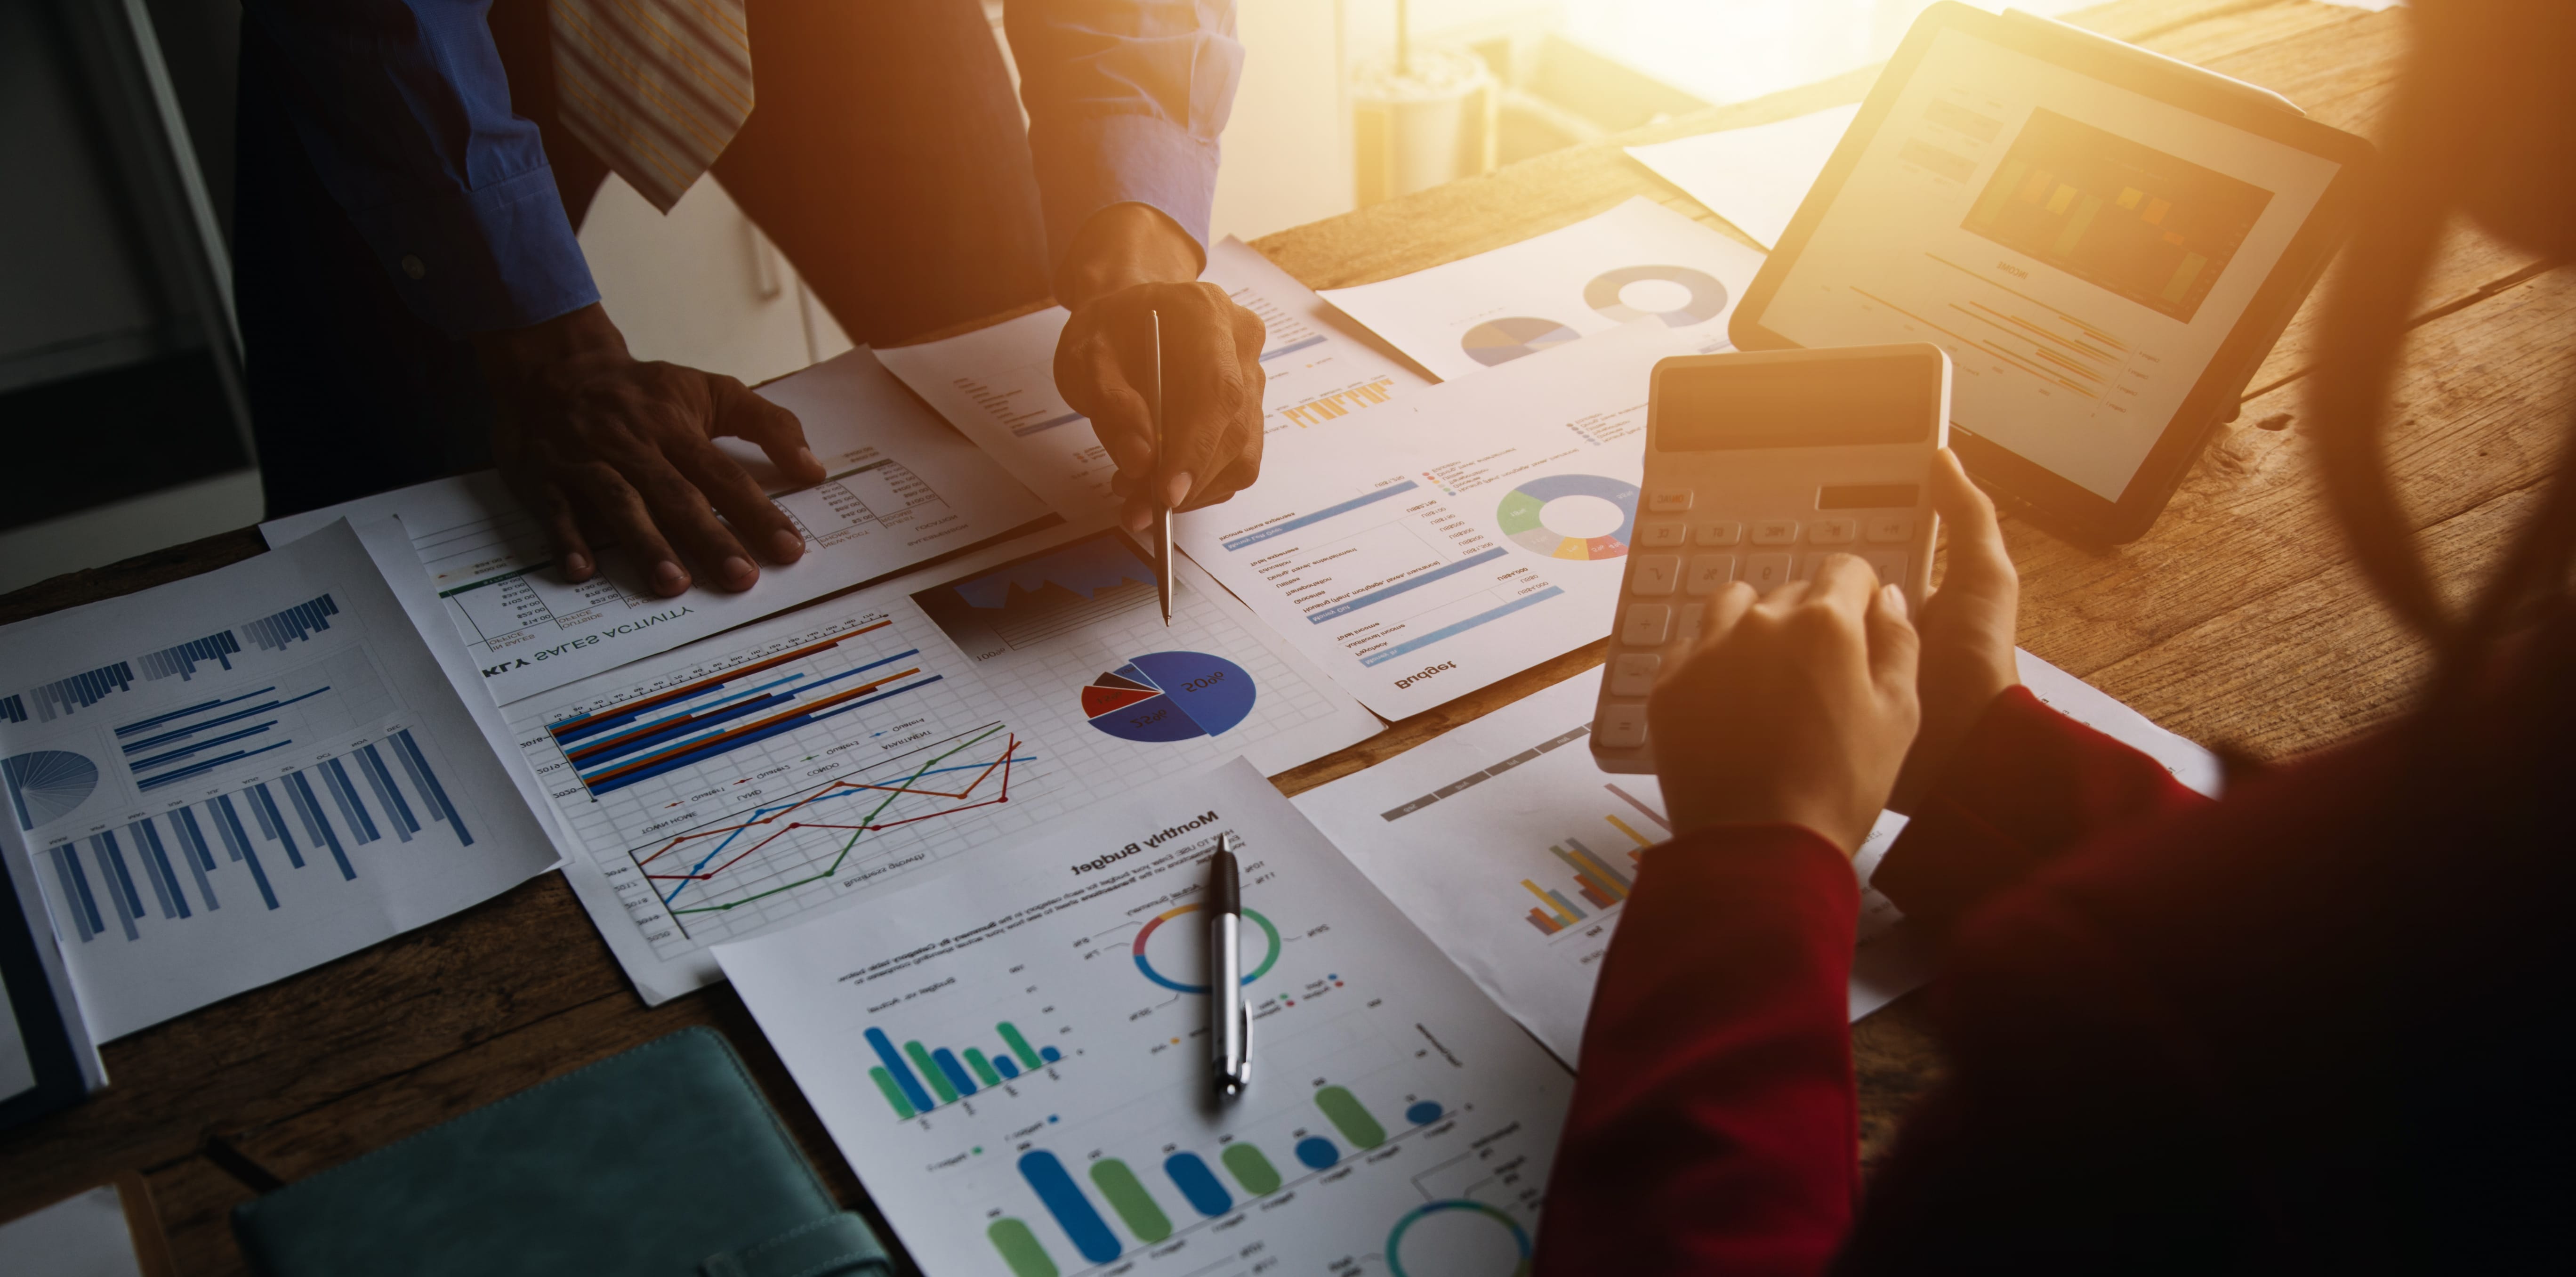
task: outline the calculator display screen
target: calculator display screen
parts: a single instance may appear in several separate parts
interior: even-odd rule
[[[1694,452],[1738,449],[1902,444],[1929,440],[1934,429],[1942,384],[1936,360],[1887,358],[1863,360],[1746,361],[1739,365],[1667,370],[1656,379],[1655,446],[1665,451]]]

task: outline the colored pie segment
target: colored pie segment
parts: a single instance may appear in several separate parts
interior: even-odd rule
[[[1463,352],[1484,366],[1494,366],[1533,354],[1550,347],[1579,340],[1582,334],[1556,321],[1533,317],[1506,317],[1477,324],[1466,332],[1461,342]]]
[[[1637,485],[1596,475],[1561,474],[1525,480],[1502,498],[1496,514],[1502,532],[1521,547],[1556,559],[1599,560],[1625,556],[1633,537],[1639,494]],[[1612,533],[1575,537],[1550,528],[1541,517],[1550,501],[1576,496],[1600,498],[1617,506],[1623,515],[1621,523]]]
[[[1084,714],[1094,727],[1112,736],[1141,743],[1173,742],[1220,735],[1248,718],[1257,696],[1254,682],[1244,669],[1223,657],[1198,652],[1170,651],[1145,654],[1114,670],[1100,674],[1081,693]]]

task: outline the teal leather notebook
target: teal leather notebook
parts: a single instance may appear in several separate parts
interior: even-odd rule
[[[861,1218],[839,1209],[720,1034],[692,1027],[536,1087],[236,1208],[233,1227],[253,1265],[273,1277],[544,1274],[636,1274],[645,1277],[877,1277],[893,1269],[878,1239]]]

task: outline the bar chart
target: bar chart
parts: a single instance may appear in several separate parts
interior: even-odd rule
[[[47,722],[90,709],[113,694],[130,691],[138,682],[148,683],[174,677],[185,681],[193,679],[201,666],[210,664],[224,671],[233,670],[232,657],[244,651],[239,635],[230,628],[48,682],[21,693],[0,697],[0,718],[13,723],[28,722],[31,707],[37,721]],[[238,626],[260,651],[276,652],[330,628],[329,619],[340,611],[332,597],[326,594]]]
[[[1015,1024],[1005,1019],[992,1026],[1000,1047],[989,1053],[974,1045],[954,1050],[946,1046],[927,1048],[917,1040],[907,1040],[899,1049],[883,1028],[869,1027],[865,1038],[881,1063],[868,1071],[899,1120],[908,1120],[977,1093],[982,1088],[994,1087],[1062,1061],[1062,1053],[1055,1045],[1034,1046]]]

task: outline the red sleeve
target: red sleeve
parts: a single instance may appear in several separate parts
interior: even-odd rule
[[[1809,1274],[1824,1271],[1850,1223],[1858,1184],[1856,1109],[1846,1016],[1858,891],[1848,860],[1826,840],[1801,826],[1730,826],[1683,837],[1649,851],[1607,957],[1583,1039],[1580,1078],[1551,1178],[1537,1258],[1540,1274],[1641,1273]]]
[[[2039,866],[2105,828],[2158,817],[2208,802],[2147,756],[2052,709],[2018,685],[1995,698],[1873,876],[1870,884],[1894,901],[1908,919],[1942,931],[2001,889],[2018,883]]]

